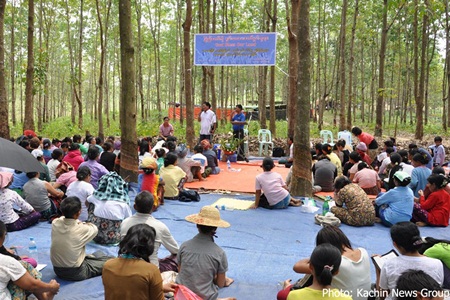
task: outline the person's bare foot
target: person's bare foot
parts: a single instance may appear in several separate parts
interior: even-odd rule
[[[375,223],[381,223],[382,222],[380,218],[376,217],[375,218]]]
[[[428,225],[424,222],[419,221],[419,222],[414,223],[419,227],[424,227]]]
[[[283,283],[283,287],[282,288],[284,289],[291,285],[291,279],[287,279],[289,280],[285,280]]]
[[[234,279],[227,277],[226,277],[225,281],[225,285],[223,286],[227,287],[231,285],[234,281]]]
[[[302,205],[302,201],[301,200],[297,200],[292,198],[291,199],[289,203],[290,206],[295,206],[297,207]]]

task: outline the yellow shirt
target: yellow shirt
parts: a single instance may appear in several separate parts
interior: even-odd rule
[[[291,291],[288,295],[287,300],[309,300],[324,299],[347,300],[352,300],[352,297],[341,292],[337,289],[332,289],[316,290],[309,287],[304,287],[306,288]]]
[[[164,180],[165,184],[165,189],[164,196],[167,197],[177,197],[179,193],[178,189],[178,185],[181,179],[183,179],[186,175],[186,174],[180,167],[172,165],[163,168],[161,168],[160,173],[161,178]]]
[[[338,176],[339,176],[343,175],[341,159],[340,161],[339,157],[333,152],[331,154],[327,155],[327,156],[334,165],[336,165],[337,169]]]

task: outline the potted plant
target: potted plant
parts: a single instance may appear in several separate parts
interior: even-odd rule
[[[236,161],[236,152],[242,140],[237,138],[234,138],[232,133],[230,131],[220,142],[220,148],[223,155],[221,156],[221,160],[226,162],[229,158],[230,161]]]

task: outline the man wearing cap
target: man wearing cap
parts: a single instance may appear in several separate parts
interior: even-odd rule
[[[227,287],[235,281],[225,276],[228,269],[228,263],[225,251],[214,242],[214,236],[216,236],[216,231],[218,227],[225,228],[230,227],[229,223],[221,219],[219,210],[211,206],[204,206],[198,214],[189,215],[185,219],[189,222],[196,224],[199,232],[194,238],[183,243],[178,254],[179,273],[176,280],[176,283],[184,285],[190,289],[204,300],[214,300],[218,299],[218,288]],[[229,300],[234,298],[225,298]]]
[[[198,117],[198,121],[200,122],[200,139],[199,141],[206,139],[210,141],[212,136],[215,132],[216,126],[216,116],[214,112],[210,109],[212,105],[208,102],[203,102],[202,106],[202,110]]]
[[[151,214],[153,210],[154,202],[153,195],[147,191],[142,191],[135,197],[134,208],[137,212],[132,216],[127,218],[121,223],[120,230],[121,237],[124,237],[132,226],[139,224],[146,224],[154,228],[156,234],[155,236],[154,251],[150,258],[150,262],[159,267],[161,272],[170,271],[174,271],[178,272],[176,261],[176,257],[179,250],[178,244],[173,237],[168,227],[162,222],[154,218]],[[170,264],[165,264],[166,258],[160,265],[160,261],[158,258],[158,250],[162,244],[171,254],[168,259],[170,259],[175,263],[171,265],[176,267],[172,269]]]

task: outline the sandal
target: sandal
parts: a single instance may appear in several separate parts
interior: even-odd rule
[[[204,188],[202,187],[201,187],[197,190],[198,194],[209,194],[210,192]]]

